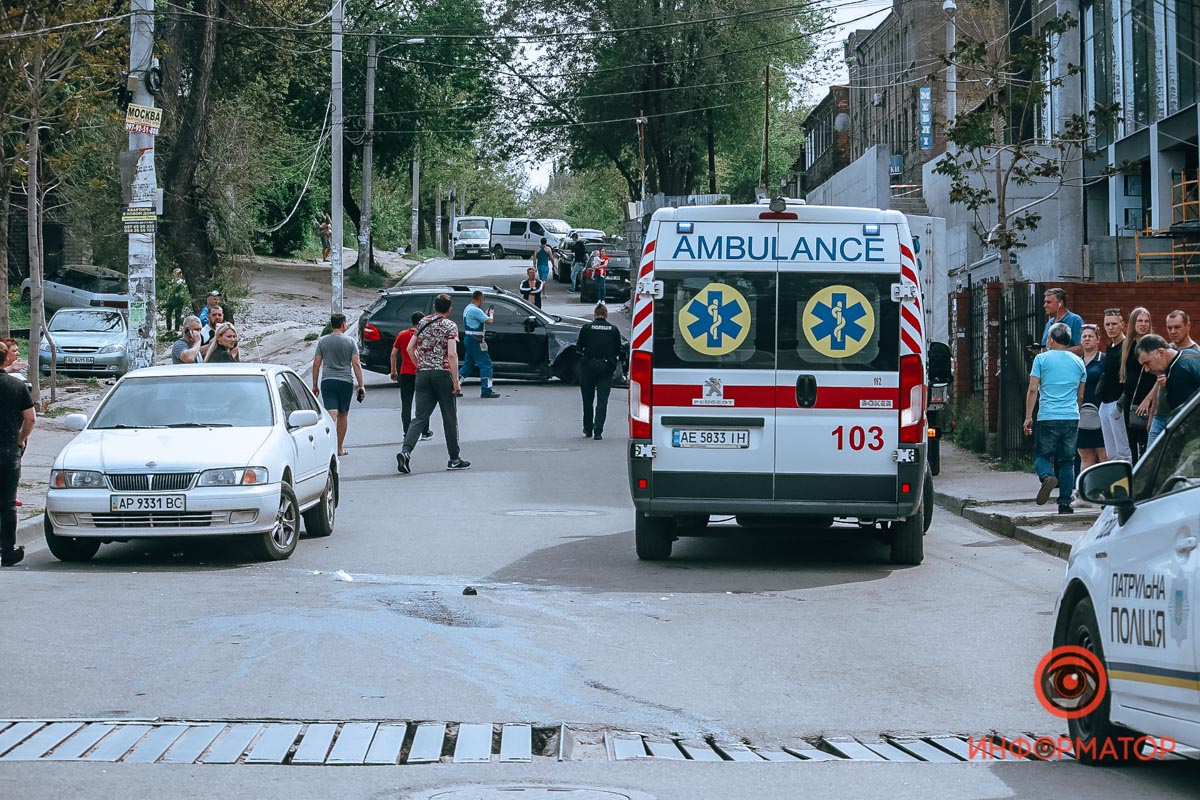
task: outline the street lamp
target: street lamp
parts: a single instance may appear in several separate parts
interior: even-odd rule
[[[956,65],[953,59],[953,53],[956,46],[956,19],[957,6],[955,0],[944,0],[942,8],[947,17],[946,32],[946,49],[948,65],[946,75],[946,126],[951,125],[956,115]]]

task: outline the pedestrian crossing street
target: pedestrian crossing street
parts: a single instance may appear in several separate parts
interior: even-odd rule
[[[1010,736],[990,734],[979,738],[946,734],[906,739],[882,735],[868,739],[836,736],[816,737],[769,745],[704,738],[687,738],[614,730],[574,729],[567,725],[537,726],[521,723],[464,723],[413,721],[181,721],[138,719],[0,719],[0,762],[28,761],[163,764],[252,764],[334,766],[452,763],[547,763],[555,761],[629,761],[638,760],[801,764],[818,761],[963,763],[1032,762],[1042,760],[1028,751],[1039,736],[1027,733]],[[1199,751],[1183,750],[1174,757],[1200,761]],[[1025,742],[1025,747],[1004,745]]]

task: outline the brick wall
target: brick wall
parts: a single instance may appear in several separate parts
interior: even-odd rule
[[[1193,328],[1193,338],[1200,334],[1200,282],[1096,282],[1054,284],[1068,291],[1068,307],[1089,323],[1102,324],[1104,308],[1119,307],[1126,320],[1134,307],[1143,306],[1150,311],[1154,330],[1162,334],[1165,329],[1165,318],[1172,310],[1183,309],[1196,323]]]

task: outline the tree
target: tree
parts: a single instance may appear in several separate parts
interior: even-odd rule
[[[1003,281],[1012,281],[1011,251],[1025,246],[1025,237],[1040,225],[1039,206],[1059,195],[1064,188],[1081,186],[1104,177],[1082,178],[1082,164],[1098,155],[1088,147],[1095,128],[1110,124],[1119,108],[1115,105],[1099,105],[1082,113],[1054,119],[1052,99],[1067,79],[1080,73],[1079,67],[1071,63],[1059,64],[1059,40],[1078,23],[1068,12],[1043,21],[1037,33],[1018,36],[1013,47],[996,46],[995,39],[970,35],[960,38],[948,59],[958,67],[958,81],[991,87],[984,101],[959,113],[947,130],[948,150],[934,171],[950,178],[950,202],[962,204],[974,214],[974,229],[982,244],[999,252]],[[1034,187],[1034,196],[1011,209],[1014,187]]]

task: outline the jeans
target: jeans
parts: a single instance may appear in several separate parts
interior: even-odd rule
[[[586,433],[599,435],[603,433],[615,365],[603,359],[588,359],[582,364],[580,383],[583,405],[583,429]]]
[[[1132,462],[1132,455],[1130,449],[1124,414],[1121,410],[1118,402],[1114,401],[1101,404],[1099,408],[1101,427],[1107,455],[1112,460],[1123,460]]]
[[[1039,420],[1036,424],[1036,435],[1034,465],[1040,481],[1055,474],[1058,479],[1059,496],[1058,505],[1070,505],[1074,486],[1076,450],[1078,431],[1078,419],[1072,420]]]
[[[597,298],[598,303],[606,303],[606,277],[602,275],[596,275],[594,279],[596,284]]]
[[[402,405],[401,411],[403,431],[406,435],[410,426],[415,395],[416,379],[416,374],[401,374],[398,376],[400,389]],[[429,431],[428,425],[422,433]]]
[[[1158,416],[1154,416],[1151,420],[1147,436],[1146,448],[1148,449],[1154,442],[1164,431],[1169,418],[1165,418]]]
[[[15,547],[16,540],[17,518],[15,504],[20,474],[20,463],[0,464],[0,551],[8,555]]]
[[[470,373],[473,367],[478,367],[481,384],[481,395],[491,394],[491,382],[493,375],[493,364],[489,353],[481,348],[482,337],[467,332],[464,338],[465,359],[459,370],[460,379],[465,379]]]
[[[580,290],[580,284],[583,271],[585,267],[585,263],[581,261],[576,261],[572,264],[571,271],[571,291],[576,292]]]
[[[453,395],[453,382],[451,374],[448,370],[419,370],[416,377],[415,388],[416,416],[406,433],[402,447],[403,451],[411,453],[423,431],[427,429],[434,407],[440,408],[448,455],[452,462],[460,457],[455,399]]]

